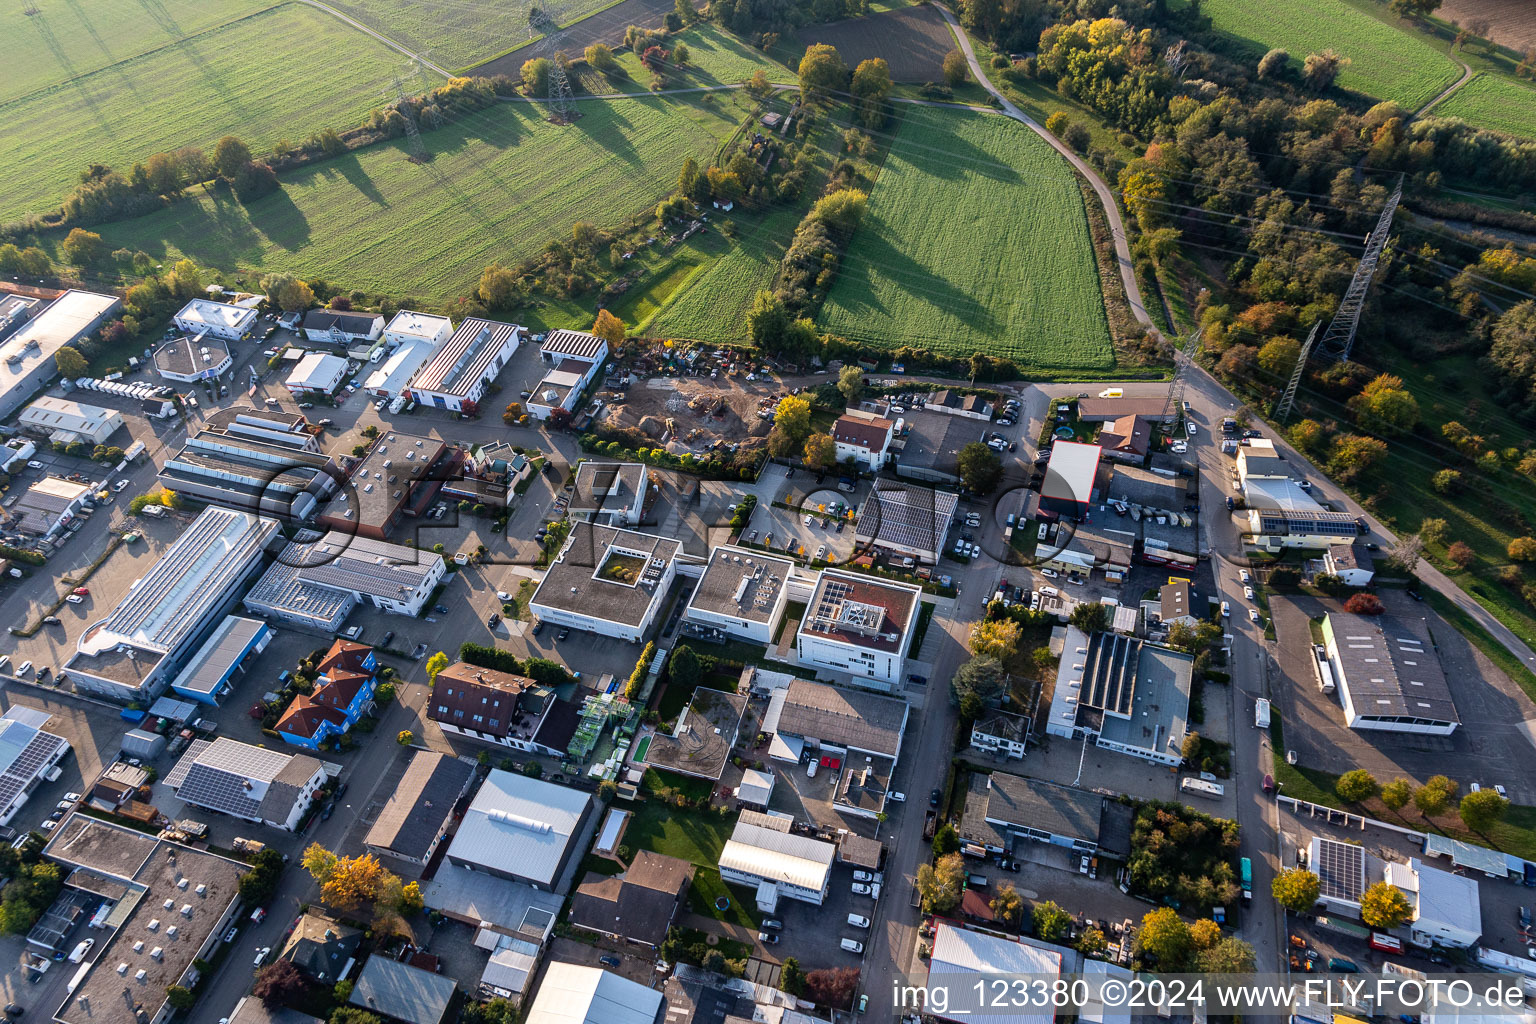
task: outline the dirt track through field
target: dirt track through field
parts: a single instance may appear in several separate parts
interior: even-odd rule
[[[617,46],[622,41],[627,27],[631,25],[649,29],[661,27],[665,15],[675,9],[672,0],[624,0],[596,13],[567,28],[559,42],[559,49],[573,57],[579,56],[588,45],[599,42]],[[495,58],[466,72],[474,76],[486,77],[502,74],[517,78],[525,61],[533,57],[539,41],[534,40],[516,50]]]
[[[848,68],[854,68],[864,59],[881,58],[887,61],[893,81],[912,83],[937,82],[942,80],[942,58],[956,46],[945,21],[935,8],[925,5],[808,27],[796,33],[795,40],[803,48],[819,42],[834,45]]]

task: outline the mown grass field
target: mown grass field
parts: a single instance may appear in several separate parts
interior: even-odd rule
[[[534,4],[528,0],[499,3],[458,0],[450,3],[415,0],[327,0],[332,6],[451,71],[467,67],[529,41],[528,12]],[[562,23],[569,24],[613,4],[614,0],[564,0],[560,6]]]
[[[284,176],[282,190],[245,206],[230,198],[200,196],[149,216],[101,227],[109,249],[125,245],[169,260],[187,255],[201,265],[238,273],[288,269],[305,277],[322,276],[345,287],[441,299],[466,292],[491,261],[516,262],[568,233],[577,219],[611,226],[655,203],[670,189],[685,156],[705,162],[746,111],[735,94],[581,102],[584,115],[570,128],[548,124],[539,105],[511,103],[484,110],[422,137],[434,158],[423,166],[408,162],[404,141],[375,147]]]
[[[804,211],[797,207],[774,210],[728,243],[717,259],[697,270],[671,302],[644,329],[653,337],[684,338],[712,344],[739,343],[745,339],[745,317],[758,290],[770,287],[783,254]]]
[[[37,14],[24,14],[25,3],[7,4],[0,14],[0,39],[6,40],[6,70],[0,77],[0,102],[7,102],[186,38],[211,27],[274,5],[274,0],[200,0],[196,3],[168,2],[138,4],[116,0],[35,0]]]
[[[1413,111],[1458,79],[1461,71],[1457,63],[1422,39],[1398,27],[1379,20],[1341,0],[1204,0],[1202,11],[1211,18],[1215,29],[1247,42],[1255,60],[1273,46],[1288,50],[1297,71],[1306,56],[1331,47],[1352,61],[1339,76],[1338,86],[1381,99],[1391,99]]]
[[[78,172],[93,160],[125,170],[156,152],[192,145],[210,148],[223,134],[237,134],[258,152],[285,137],[296,142],[325,127],[346,128],[361,122],[372,108],[382,105],[400,62],[396,52],[333,17],[301,4],[288,2],[0,106],[0,165],[5,168],[5,185],[0,190],[0,220],[54,208],[78,179]]]
[[[1098,369],[1113,364],[1111,342],[1081,194],[1065,162],[1027,127],[1000,116],[951,109],[909,108],[871,195],[869,208],[842,263],[819,320],[828,331],[890,349],[906,345],[962,355],[980,351],[1015,359],[1022,367]]]
[[[1471,123],[1519,137],[1536,138],[1536,88],[1482,71],[1431,111],[1432,116],[1460,117]]]

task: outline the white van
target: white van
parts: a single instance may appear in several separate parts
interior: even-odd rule
[[[78,944],[69,955],[70,962],[80,963],[94,946],[94,939],[86,939]]]
[[[19,665],[15,674],[19,677],[24,677],[30,674],[32,670],[32,663],[29,659]]]
[[[850,913],[847,917],[847,923],[855,928],[868,929],[871,923],[868,918],[855,914]]]
[[[1124,393],[1123,388],[1109,388],[1100,392],[1098,397],[1102,399],[1115,399],[1123,397]]]
[[[864,953],[864,944],[850,938],[843,938],[840,943],[842,949],[851,953],[860,954]]]
[[[149,516],[158,518],[167,515],[167,509],[162,505],[155,504],[145,505],[142,510],[142,514]]]

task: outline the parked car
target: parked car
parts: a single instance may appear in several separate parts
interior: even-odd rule
[[[449,608],[441,604],[435,605],[435,610],[438,614],[443,615],[449,614]]]
[[[770,931],[779,931],[783,929],[783,923],[776,919],[764,919],[761,923],[761,928]]]
[[[1260,623],[1262,619],[1258,610],[1256,609],[1248,609],[1248,616],[1253,623]]]
[[[761,931],[757,933],[757,941],[762,944],[767,945],[775,945],[779,943],[780,937],[777,933]]]
[[[256,955],[252,965],[260,968],[271,951],[271,947],[258,947],[256,951]]]
[[[562,642],[569,638],[570,634],[570,628],[562,628],[557,635],[557,642]]]
[[[1192,437],[1196,435],[1198,431],[1198,426],[1194,423],[1188,423],[1186,427],[1187,434]]]
[[[941,798],[941,793],[940,789],[936,788],[932,790],[930,797],[930,807],[936,808],[939,806]]]
[[[1254,601],[1256,598],[1254,589],[1250,586],[1244,586],[1244,595],[1247,600]]]
[[[856,895],[872,895],[872,890],[870,884],[856,882],[851,885],[851,892]]]
[[[84,598],[76,594],[70,594],[65,598],[66,602],[73,604],[78,604],[83,603]]]
[[[259,924],[264,920],[267,915],[265,908],[258,907],[253,910],[249,916],[250,920],[254,923]]]
[[[387,647],[392,642],[396,635],[396,631],[390,630],[385,633],[381,639],[380,646]]]
[[[616,967],[620,966],[620,961],[618,957],[611,955],[604,955],[599,958],[601,964],[610,967]]]
[[[123,478],[116,481],[112,486],[113,492],[120,492],[125,489],[130,485],[130,481],[126,478]]]
[[[864,882],[875,882],[882,881],[882,875],[878,872],[872,872],[861,870],[855,870],[852,877],[855,881]]]

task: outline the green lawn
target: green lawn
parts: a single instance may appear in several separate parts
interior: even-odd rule
[[[634,850],[647,850],[679,858],[701,867],[718,866],[720,854],[734,827],[735,817],[672,808],[659,800],[650,800],[636,805],[625,833],[625,844]]]
[[[722,246],[719,257],[696,268],[645,328],[652,337],[685,338],[713,344],[742,342],[745,338],[745,317],[757,292],[772,285],[780,260],[804,211],[798,206],[776,209],[764,215],[737,216],[738,235],[730,241],[715,233]]]
[[[1331,47],[1352,61],[1338,77],[1338,86],[1377,98],[1393,100],[1413,111],[1458,79],[1461,71],[1457,64],[1423,39],[1392,24],[1380,20],[1342,0],[1205,0],[1201,7],[1216,29],[1244,42],[1255,61],[1273,46],[1287,49],[1297,72],[1306,56]]]
[[[236,133],[259,152],[285,137],[296,142],[325,127],[348,128],[360,123],[371,109],[382,105],[399,61],[396,52],[330,16],[301,4],[290,2],[0,105],[0,162],[6,169],[6,187],[0,191],[0,220],[54,208],[78,179],[79,171],[92,161],[126,169],[156,152],[192,145],[208,148],[222,135]]]
[[[0,38],[7,40],[6,73],[0,80],[0,103],[9,101],[176,42],[221,23],[273,6],[274,0],[200,0],[196,3],[133,3],[122,0],[36,0],[37,14],[25,15],[26,3],[7,4],[0,13]]]
[[[232,199],[202,196],[137,220],[101,227],[109,248],[126,245],[169,260],[185,255],[202,265],[237,273],[287,269],[305,277],[322,276],[345,287],[433,298],[450,297],[468,290],[491,261],[515,262],[536,252],[552,239],[566,237],[577,219],[611,226],[657,202],[671,188],[684,157],[707,159],[745,111],[739,98],[731,95],[581,102],[583,116],[570,128],[546,123],[538,105],[509,103],[469,115],[423,137],[434,158],[422,167],[405,160],[405,142],[379,145],[284,176],[282,191],[243,206]]]
[[[1487,72],[1481,72],[1432,110],[1432,116],[1459,117],[1471,123],[1519,137],[1536,138],[1536,88]]]
[[[909,108],[873,190],[866,215],[842,263],[819,320],[828,331],[889,349],[907,345],[960,355],[981,351],[1011,358],[1028,369],[1105,368],[1113,364],[1113,354],[1082,198],[1066,162],[1027,127],[1000,116],[953,109]]]
[[[755,893],[739,886],[733,887],[724,882],[717,868],[709,866],[701,866],[696,869],[688,895],[689,909],[698,914],[754,930],[760,926],[761,916],[756,908]],[[715,901],[723,896],[729,899],[729,906],[723,911],[715,907]]]

